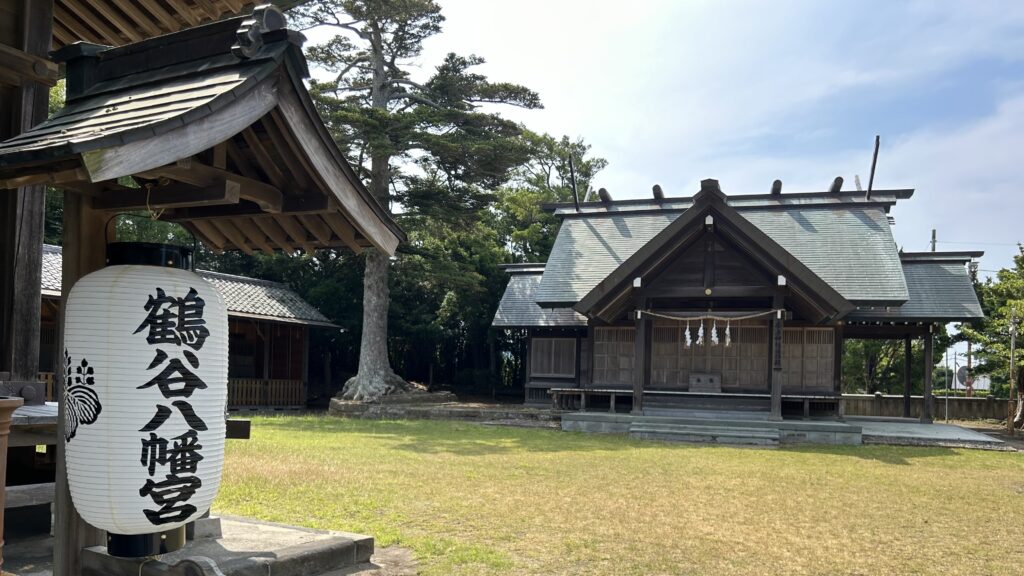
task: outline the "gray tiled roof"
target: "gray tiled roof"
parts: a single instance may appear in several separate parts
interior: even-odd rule
[[[886,308],[874,308],[857,310],[848,316],[849,320],[919,320],[947,321],[968,320],[983,317],[982,310],[963,260],[922,258],[918,260],[912,259],[905,260],[902,265],[910,295],[909,300],[901,306]]]
[[[563,327],[586,326],[586,318],[569,308],[547,309],[542,308],[535,303],[534,296],[540,281],[544,266],[538,265],[530,268],[509,269],[511,276],[494,317],[492,326],[502,328],[541,327]]]
[[[283,284],[269,281],[202,270],[195,272],[216,286],[223,296],[230,316],[255,318],[276,321],[318,325],[333,326],[329,319]],[[61,269],[62,265],[61,246],[43,245],[42,288],[44,296],[59,296],[61,291]]]
[[[909,296],[884,205],[842,203],[836,204],[769,206],[736,206],[739,213],[777,242],[848,300],[855,302],[904,302]],[[577,302],[628,258],[682,213],[678,210],[626,210],[565,217],[555,242],[536,296],[537,303],[566,305]]]

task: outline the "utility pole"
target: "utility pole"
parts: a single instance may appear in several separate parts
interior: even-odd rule
[[[936,250],[936,241],[937,243],[936,234],[936,229],[932,229],[931,234],[931,252],[935,252]]]
[[[967,372],[965,385],[966,391],[966,397],[973,397],[973,381],[972,358],[972,343],[969,339],[967,342]]]
[[[1015,351],[1015,347],[1017,331],[1017,320],[1016,311],[1013,311],[1011,316],[1010,329],[1010,364],[1009,368],[1010,388],[1010,398],[1007,403],[1008,408],[1007,423],[1007,430],[1011,437],[1015,436],[1014,416],[1015,418],[1014,400],[1020,401],[1016,380]]]

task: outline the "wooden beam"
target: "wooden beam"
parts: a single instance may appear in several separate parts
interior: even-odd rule
[[[210,223],[220,231],[222,235],[228,238],[236,248],[251,256],[253,252],[248,245],[244,234],[228,220],[214,220]]]
[[[54,86],[57,82],[59,70],[56,63],[45,58],[33,55],[0,42],[0,58],[4,61],[6,68],[26,80],[43,84],[47,86]]]
[[[323,219],[328,225],[337,237],[343,240],[348,247],[356,254],[360,254],[364,249],[357,243],[355,236],[355,231],[351,224],[338,212],[328,212],[321,215]]]
[[[226,169],[227,157],[227,142],[221,142],[213,147],[212,152],[213,162],[213,167],[224,170]]]
[[[240,186],[236,182],[226,181],[219,184],[204,188],[200,188],[181,184],[172,184],[161,187],[156,187],[149,191],[145,189],[136,189],[128,191],[108,192],[92,199],[93,210],[113,211],[174,208],[217,205],[238,203]]]
[[[241,174],[247,177],[255,179],[259,179],[259,175],[248,159],[238,146],[233,137],[232,139],[225,140],[224,144],[226,145],[228,156],[235,164]]]
[[[242,131],[242,135],[245,141],[256,158],[259,166],[275,186],[282,188],[287,184],[284,176],[263,144],[251,127],[249,127]]]
[[[288,234],[294,242],[302,246],[304,251],[308,254],[314,254],[315,248],[308,239],[308,235],[306,231],[298,222],[294,217],[282,214],[273,216],[273,220],[281,226]]]
[[[82,168],[73,168],[54,172],[50,172],[30,174],[0,180],[0,189],[8,188],[12,189],[24,186],[51,184],[59,184],[67,182],[82,181],[88,181],[88,173]]]
[[[287,234],[283,228],[272,218],[268,217],[256,217],[251,220],[260,228],[260,230],[264,233],[286,253],[291,254],[296,251],[295,247],[288,241]]]
[[[234,14],[240,14],[243,10],[244,6],[242,0],[222,0],[229,8]]]
[[[177,220],[214,219],[242,216],[256,216],[267,213],[258,206],[247,202],[236,206],[214,206],[199,208],[180,209],[175,211],[172,218]],[[298,215],[325,212],[328,208],[328,200],[323,196],[304,197],[284,197],[280,214]]]
[[[236,183],[239,187],[241,198],[254,202],[263,210],[269,212],[280,212],[283,204],[283,195],[278,189],[261,181],[248,178],[237,174],[200,163],[193,157],[179,160],[173,164],[157,168],[140,173],[144,177],[150,178],[157,177],[164,177],[190,184],[194,186],[206,187],[218,182],[228,181]]]
[[[93,0],[89,3],[112,24],[117,27],[120,32],[132,42],[136,42],[145,39],[145,35],[141,33],[129,22],[123,18],[116,8],[112,6],[105,0]]]
[[[297,217],[304,225],[322,244],[326,245],[330,243],[332,235],[330,227],[316,214],[311,214],[307,215],[301,215]]]
[[[274,247],[267,242],[267,236],[248,218],[236,218],[231,221],[246,237],[250,241],[258,248],[262,251],[268,254],[273,255],[275,251]]]

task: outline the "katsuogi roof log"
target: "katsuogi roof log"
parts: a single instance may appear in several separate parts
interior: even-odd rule
[[[80,43],[64,47],[53,55],[67,66],[67,107],[33,129],[0,144],[0,189],[42,183],[88,195],[94,209],[110,212],[150,208],[163,219],[183,223],[216,250],[263,251],[347,247],[357,252],[373,246],[391,255],[404,235],[387,213],[365,189],[323,125],[304,86],[308,72],[301,50],[303,35],[286,29],[284,16],[273,6],[264,6],[248,17],[234,18],[116,48]]]

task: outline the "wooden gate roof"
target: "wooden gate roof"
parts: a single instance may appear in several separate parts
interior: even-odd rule
[[[300,0],[204,0],[54,0],[53,47],[59,48],[77,41],[83,41],[113,46],[118,46],[185,29],[251,11],[257,5],[271,3],[283,9],[299,4]]]
[[[75,43],[54,54],[67,63],[67,106],[38,127],[0,144],[0,188],[45,183],[91,196],[93,208],[112,212],[150,208],[164,219],[182,223],[216,250],[238,249],[247,252],[346,246],[357,252],[370,245],[391,254],[405,235],[363,186],[325,128],[302,82],[309,75],[301,51],[302,35],[286,29],[284,18],[275,8],[266,7],[247,17],[233,18],[117,48]]]

